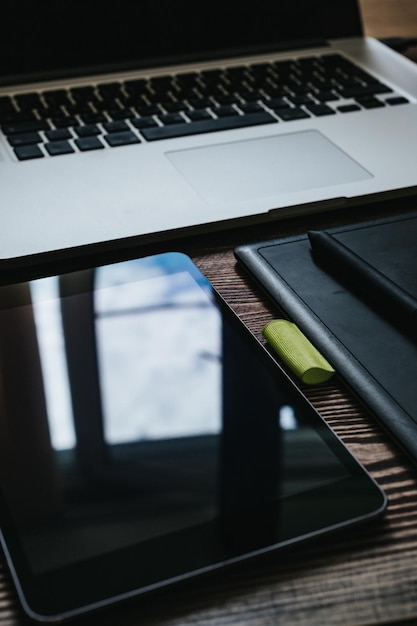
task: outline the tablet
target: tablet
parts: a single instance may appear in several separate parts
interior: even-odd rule
[[[271,551],[380,515],[386,506],[386,497],[267,352],[230,309],[188,257],[179,253],[168,253],[5,286],[0,288],[0,489],[0,519],[2,544],[21,603],[29,616],[41,621],[54,621],[96,609]]]
[[[243,245],[235,249],[235,256],[241,265],[288,318],[292,320],[336,370],[338,374],[387,432],[416,464],[417,458],[417,409],[415,392],[417,373],[417,341],[406,325],[398,323],[395,312],[387,303],[383,303],[371,293],[361,290],[357,282],[342,277],[340,267],[335,266],[335,271],[328,270],[314,258],[307,232],[296,235]],[[417,234],[417,215],[414,213],[335,227],[325,230],[367,263],[372,265],[408,294],[417,296],[417,249],[415,245]]]

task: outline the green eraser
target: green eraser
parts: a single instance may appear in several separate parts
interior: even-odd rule
[[[268,323],[263,329],[262,333],[269,344],[284,361],[287,365],[304,383],[312,385],[322,383],[330,379],[336,371],[333,368],[294,323],[283,319],[279,319]]]

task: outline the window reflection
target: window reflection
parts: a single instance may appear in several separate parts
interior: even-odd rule
[[[195,282],[185,270],[171,275],[165,273],[166,260],[153,259],[153,268],[147,271],[152,277],[138,282],[134,262],[99,268],[94,277],[94,305],[95,327],[105,441],[110,444],[136,439],[159,438],[218,432],[220,427],[221,382],[220,359],[221,324],[219,314],[210,297],[209,288],[196,289]],[[57,450],[74,448],[76,441],[65,351],[58,278],[48,278],[32,282],[30,286],[43,375],[52,445]],[[82,360],[77,367],[81,376]]]
[[[220,429],[221,407],[221,378],[220,351],[221,327],[219,314],[206,291],[195,289],[195,283],[186,271],[170,276],[164,275],[134,283],[106,286],[111,280],[106,271],[96,282],[100,287],[95,296],[96,330],[100,384],[102,392],[105,441],[110,444],[145,439],[159,439],[217,433]]]
[[[65,354],[59,296],[59,284],[56,276],[31,282],[29,286],[33,305],[33,310],[44,384],[50,434],[52,446],[57,450],[73,448],[76,442],[66,359]]]

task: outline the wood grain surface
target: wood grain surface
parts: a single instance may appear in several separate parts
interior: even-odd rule
[[[337,379],[318,388],[301,388],[324,418],[385,490],[389,500],[387,512],[381,519],[278,554],[265,557],[189,584],[78,620],[77,624],[108,626],[274,626],[348,626],[417,624],[417,469],[382,430],[374,419],[355,399],[342,382]],[[218,290],[261,342],[261,328],[278,313],[255,285],[240,270],[233,257],[233,246],[240,244],[358,220],[403,210],[417,209],[417,198],[363,209],[359,207],[346,216],[322,215],[244,229],[178,242],[176,249],[189,253]],[[378,36],[417,35],[417,0],[362,0],[367,33]],[[24,616],[16,599],[4,560],[0,557],[0,626],[22,626],[32,623]],[[156,251],[161,251],[167,246],[161,245]]]
[[[417,4],[416,0],[360,0],[361,9],[365,33],[369,36],[380,38],[397,36],[408,37],[417,37]]]

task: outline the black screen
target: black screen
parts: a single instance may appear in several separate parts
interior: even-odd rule
[[[18,433],[7,441],[7,457],[2,464],[2,481],[34,573],[57,568],[242,512],[347,476],[347,472],[317,434],[305,425],[285,393],[264,375],[247,346],[222,316],[212,299],[211,287],[197,274],[192,277],[188,260],[180,255],[169,255],[38,281],[14,289],[29,292],[33,304],[0,312],[1,325],[13,343],[2,342],[8,412],[4,421],[14,420]],[[304,476],[301,470],[306,450],[310,469]],[[20,398],[19,389],[27,385],[26,401]],[[16,332],[23,338],[24,345],[16,344]]]
[[[137,592],[278,546],[370,514],[383,505],[383,497],[309,406],[279,374],[272,361],[215,293],[210,285],[186,255],[171,253],[4,287],[0,291],[0,378],[3,392],[0,407],[0,518],[4,547],[9,553],[24,600],[37,614],[60,615]]]
[[[278,48],[287,42],[314,39],[333,38],[359,35],[361,31],[360,19],[356,0],[298,0],[290,2],[262,0],[254,4],[235,0],[216,1],[200,6],[190,0],[152,2],[148,0],[140,2],[96,3],[85,1],[80,10],[77,6],[56,2],[24,3],[8,1],[2,6],[2,52],[0,60],[0,75],[10,77],[32,73],[46,74],[78,71],[114,67],[145,67],[151,64],[212,57],[224,53]]]

